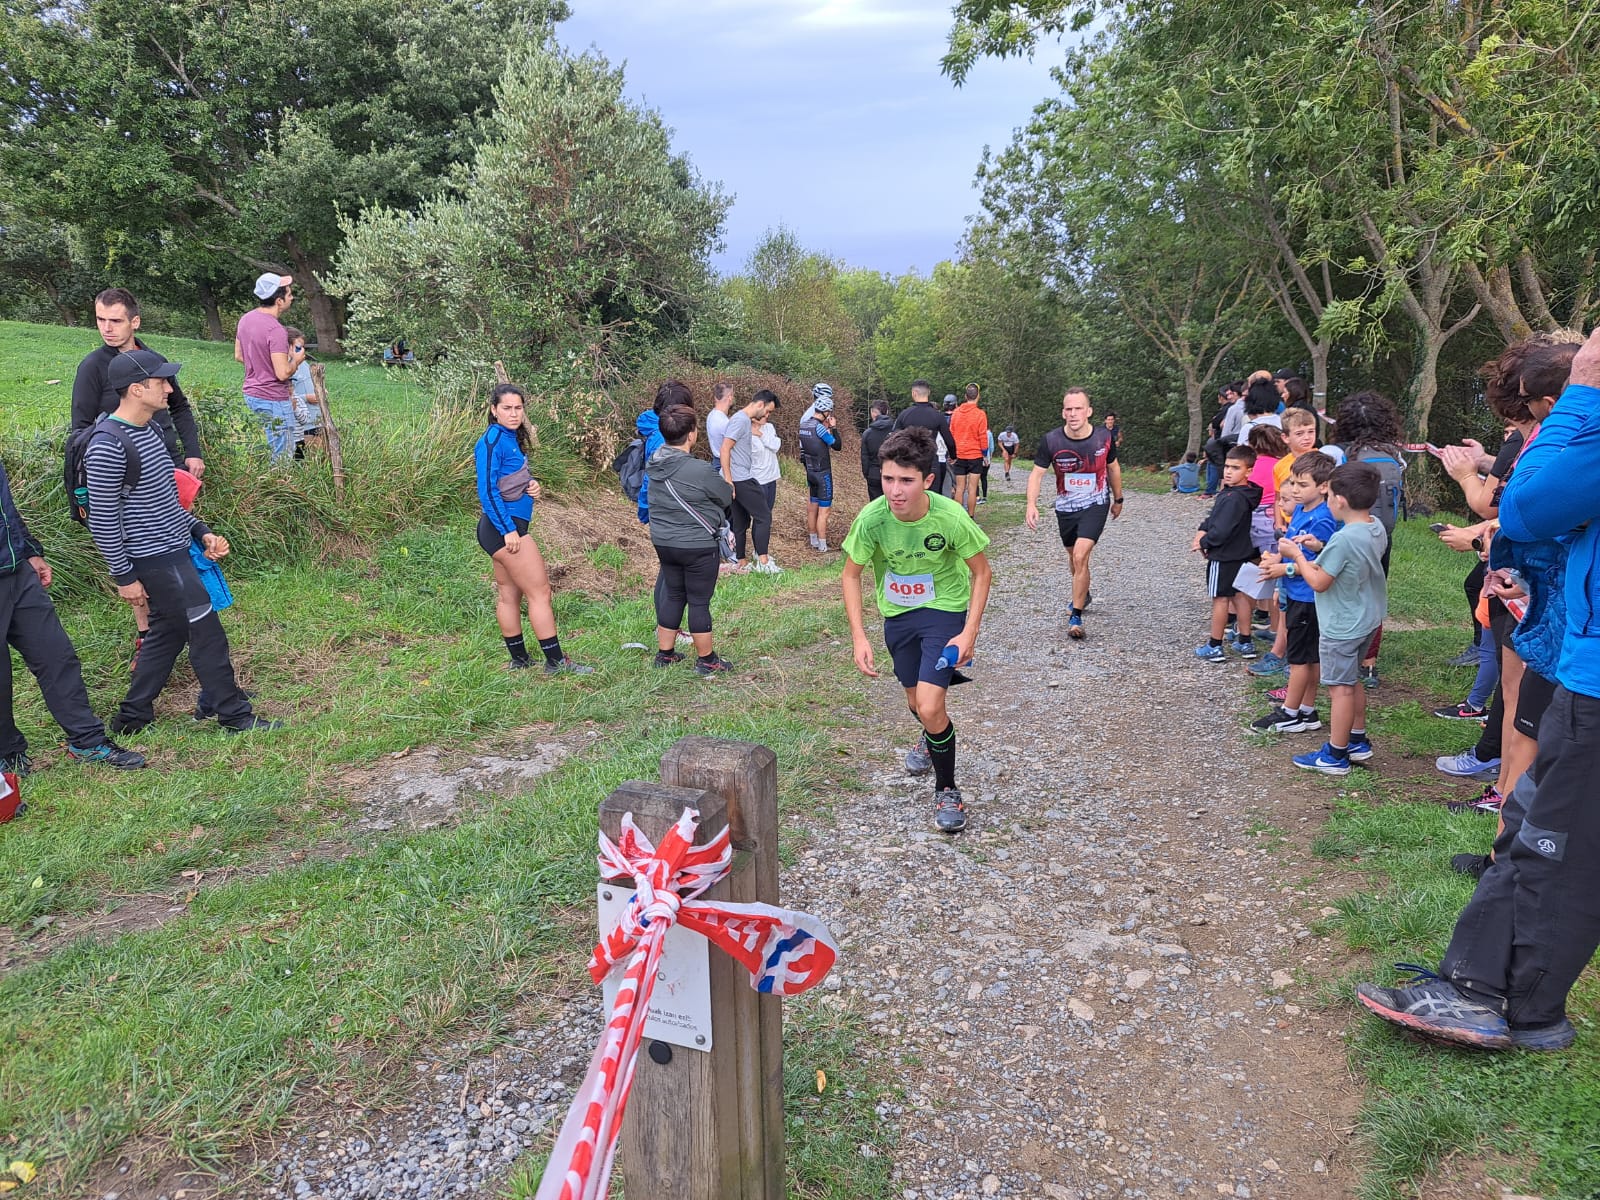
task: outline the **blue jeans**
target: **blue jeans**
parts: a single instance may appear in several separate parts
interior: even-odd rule
[[[1206,475],[1205,494],[1209,496],[1214,494],[1219,490],[1221,477],[1221,467],[1208,459],[1206,463]]]
[[[295,424],[292,400],[279,401],[263,399],[246,394],[244,398],[247,406],[262,422],[272,460],[276,462],[281,456],[293,450],[294,442]]]
[[[1465,702],[1474,709],[1484,709],[1489,702],[1499,681],[1500,665],[1493,637],[1486,631],[1475,648],[1480,656],[1474,683]]]

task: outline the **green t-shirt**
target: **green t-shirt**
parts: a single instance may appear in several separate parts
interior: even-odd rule
[[[991,540],[955,501],[930,491],[928,514],[916,522],[902,521],[892,513],[884,496],[873,500],[857,515],[843,544],[843,550],[857,565],[872,567],[876,582],[874,593],[879,612],[885,619],[921,608],[965,613],[970,599],[970,571],[965,560],[983,551]]]
[[[1340,641],[1370,636],[1384,621],[1387,607],[1387,582],[1382,567],[1382,558],[1388,544],[1388,536],[1380,522],[1375,520],[1367,522],[1349,522],[1334,532],[1315,559],[1316,564],[1336,578],[1331,588],[1316,594],[1315,603],[1321,637]]]

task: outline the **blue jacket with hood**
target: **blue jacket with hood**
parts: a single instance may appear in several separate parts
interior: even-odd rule
[[[659,429],[659,415],[652,409],[647,409],[639,415],[636,421],[636,432],[644,441],[645,462],[648,463],[657,450],[665,444]],[[649,524],[648,475],[641,482],[638,496],[637,509],[639,522]]]
[[[1499,516],[1502,530],[1518,542],[1560,538],[1570,545],[1566,566],[1567,622],[1556,674],[1560,683],[1572,692],[1600,699],[1600,489],[1595,486],[1600,473],[1600,388],[1569,384],[1537,436],[1521,457],[1502,498]]]

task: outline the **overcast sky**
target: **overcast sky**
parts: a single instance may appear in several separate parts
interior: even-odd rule
[[[559,39],[574,51],[596,47],[614,64],[625,64],[628,94],[661,112],[679,152],[686,152],[704,178],[718,181],[736,198],[727,223],[727,249],[715,262],[725,273],[738,270],[767,228],[786,223],[805,245],[850,263],[898,274],[913,269],[926,273],[941,259],[952,258],[968,217],[979,209],[973,178],[984,146],[1004,147],[1037,101],[1054,92],[1047,68],[1061,56],[1054,45],[1037,62],[980,63],[960,90],[938,72],[950,19],[948,2],[901,0],[569,0],[574,15],[557,30]]]

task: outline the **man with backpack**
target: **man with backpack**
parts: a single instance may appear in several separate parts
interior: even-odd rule
[[[148,601],[151,627],[127,694],[111,724],[113,733],[138,732],[154,722],[154,701],[166,684],[179,652],[187,643],[192,667],[222,728],[234,733],[277,728],[279,723],[257,716],[235,677],[227,637],[188,552],[191,542],[199,543],[213,562],[228,553],[228,543],[182,507],[168,456],[154,425],[155,414],[166,409],[179,366],[146,351],[133,351],[112,361],[107,382],[119,395],[119,407],[81,441],[81,459],[89,529],[123,599]]]

